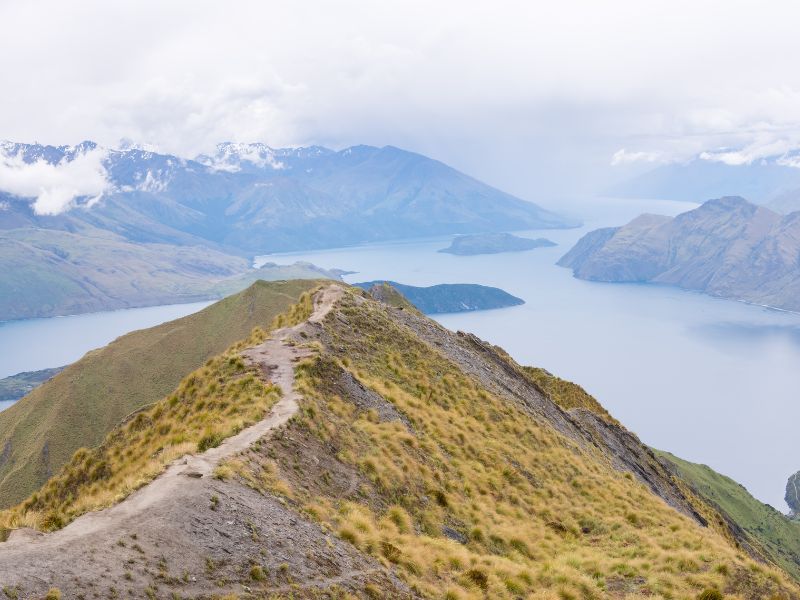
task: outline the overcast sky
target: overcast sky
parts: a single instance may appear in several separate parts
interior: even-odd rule
[[[564,1],[554,2],[375,1],[185,2],[83,2],[0,0],[0,139],[72,144],[87,138],[112,146],[124,138],[190,157],[222,141],[262,141],[273,146],[323,144],[338,148],[358,143],[391,144],[425,153],[529,199],[596,186],[599,174],[729,146],[742,147],[744,160],[800,145],[799,2]]]

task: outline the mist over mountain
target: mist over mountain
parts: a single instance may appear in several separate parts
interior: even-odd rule
[[[140,148],[107,149],[89,141],[70,147],[5,142],[0,145],[0,258],[7,267],[0,274],[0,320],[47,316],[211,298],[240,289],[255,278],[308,277],[328,276],[313,268],[270,269],[270,273],[252,271],[249,259],[258,254],[341,246],[400,238],[526,228],[554,228],[574,226],[578,223],[482,183],[435,160],[393,147],[354,146],[338,152],[320,146],[274,149],[262,144],[219,144],[214,154],[189,159]]]
[[[612,196],[639,198],[649,198],[701,202],[709,199],[730,196],[741,196],[752,202],[769,205],[776,210],[787,213],[800,209],[800,151],[796,150],[785,153],[752,159],[734,152],[724,153],[702,153],[685,162],[678,162],[662,165],[610,187],[605,193]]]
[[[393,147],[356,146],[339,151],[318,147],[273,149],[263,144],[219,144],[216,153],[190,159],[134,148],[118,150],[103,149],[91,142],[59,147],[4,142],[2,149],[0,190],[7,190],[0,198],[0,229],[34,227],[81,232],[91,227],[111,231],[133,242],[206,245],[236,253],[251,254],[346,245],[370,241],[441,234],[574,226],[578,223],[482,183],[438,161]],[[102,174],[106,185],[83,188],[73,184],[71,170],[91,156],[93,163],[84,168],[94,182]],[[21,183],[37,178],[45,180],[36,187]]]

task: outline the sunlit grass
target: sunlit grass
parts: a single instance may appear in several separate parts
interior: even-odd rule
[[[393,567],[424,596],[436,598],[599,598],[608,597],[693,598],[705,590],[726,590],[726,597],[767,596],[794,588],[781,571],[753,563],[712,530],[704,529],[671,508],[634,479],[613,469],[595,449],[582,447],[533,419],[523,409],[486,391],[479,384],[387,316],[385,307],[351,300],[343,312],[350,326],[341,327],[329,320],[328,333],[336,356],[307,361],[298,369],[297,382],[305,409],[289,425],[296,432],[320,439],[341,462],[353,466],[368,484],[348,499],[308,491],[291,483],[298,475],[281,472],[279,459],[268,459],[239,469],[252,485],[291,499],[309,516],[387,566]],[[344,369],[407,416],[414,430],[397,421],[380,422],[375,411],[362,411],[330,390],[330,382]],[[456,531],[463,544],[445,535],[446,529]]]

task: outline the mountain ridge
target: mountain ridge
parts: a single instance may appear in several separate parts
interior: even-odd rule
[[[647,198],[695,202],[718,197],[740,195],[755,203],[771,205],[775,209],[781,208],[781,212],[790,212],[800,207],[795,198],[779,200],[782,196],[791,195],[796,196],[800,186],[800,154],[798,150],[753,159],[735,150],[704,152],[687,160],[660,165],[613,186],[606,191],[606,195],[633,198]]]
[[[0,581],[23,598],[42,596],[52,586],[73,597],[88,590],[114,594],[153,595],[218,593],[253,598],[263,595],[303,598],[349,593],[360,598],[390,597],[513,598],[529,595],[626,598],[665,595],[676,597],[799,597],[800,589],[780,569],[750,560],[710,507],[691,494],[634,435],[612,421],[582,390],[555,381],[551,396],[540,387],[547,372],[528,373],[503,351],[471,335],[451,332],[414,311],[377,302],[360,290],[334,283],[342,291],[325,317],[312,322],[321,301],[318,290],[308,291],[266,330],[256,331],[184,378],[174,391],[112,431],[101,449],[80,451],[44,489],[1,519],[55,530],[99,502],[120,516],[102,536],[73,526],[51,535],[20,529],[0,549]],[[251,411],[263,402],[274,402],[275,370],[283,363],[266,351],[263,368],[243,360],[264,343],[275,349],[285,327],[292,327],[291,352],[308,353],[293,369],[299,409],[293,418],[208,474],[191,470],[237,431],[238,410]],[[126,468],[162,455],[152,449],[162,445],[165,457],[189,453],[171,464],[184,475],[170,479],[178,486],[142,511],[123,509],[104,486],[120,479]],[[80,568],[51,545],[67,536]],[[208,436],[202,437],[205,410],[215,417]],[[170,440],[171,431],[186,432],[180,439]],[[562,409],[558,397],[573,407]]]
[[[53,166],[65,165],[87,151],[106,151],[101,167],[108,176],[108,187],[100,197],[81,197],[75,200],[76,206],[60,215],[37,215],[9,205],[0,214],[0,229],[7,229],[13,217],[17,225],[75,229],[91,225],[113,231],[132,241],[157,241],[180,244],[201,242],[234,252],[254,254],[345,245],[376,240],[463,232],[507,229],[515,224],[535,228],[575,226],[574,222],[480,182],[436,160],[394,147],[355,146],[337,152],[320,147],[274,150],[262,144],[221,144],[215,157],[201,155],[194,160],[137,149],[104,150],[90,141],[74,146],[45,146],[5,143],[4,153],[29,165],[42,160]]]
[[[270,321],[298,300],[301,294],[317,285],[319,280],[296,280],[268,283],[261,281],[194,314],[150,328],[129,333],[100,349],[91,351],[0,414],[0,506],[8,506],[19,501],[38,487],[64,464],[80,446],[94,446],[126,416],[159,399],[175,386],[184,375],[250,332],[252,328]]]
[[[575,277],[597,281],[620,282],[648,282],[673,285],[714,295],[794,311],[800,310],[800,213],[780,215],[765,207],[752,204],[740,197],[727,197],[708,201],[696,209],[671,217],[644,215],[619,228],[606,228],[587,233],[557,264],[573,269]]]
[[[506,230],[510,228],[555,228],[577,226],[577,222],[489,186],[434,159],[393,147],[354,146],[338,152],[321,147],[274,149],[262,144],[221,144],[215,154],[188,159],[138,148],[108,149],[89,141],[73,146],[3,143],[0,149],[0,261],[12,267],[0,271],[0,320],[213,298],[219,286],[231,292],[231,278],[254,279],[249,263],[255,255],[346,246],[364,243],[447,234]],[[306,270],[304,277],[318,276]]]

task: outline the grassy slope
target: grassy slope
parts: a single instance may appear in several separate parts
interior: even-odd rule
[[[300,411],[272,441],[259,443],[243,458],[232,460],[224,468],[227,478],[237,473],[256,489],[284,496],[289,504],[396,571],[426,597],[456,599],[509,598],[691,598],[708,589],[723,589],[727,598],[795,598],[800,591],[782,572],[748,559],[713,530],[703,528],[672,509],[629,475],[615,470],[597,449],[580,445],[557,432],[548,423],[535,420],[522,407],[494,395],[391,317],[392,309],[374,302],[358,302],[352,290],[340,317],[328,319],[324,326],[327,351],[299,367],[296,382],[304,397]],[[266,410],[274,393],[254,380],[234,356],[244,342],[187,377],[175,392],[113,432],[96,452],[79,451],[68,466],[38,494],[26,501],[16,522],[55,528],[78,512],[112,502],[138,484],[141,471],[150,477],[174,454],[203,447],[203,438],[217,438]],[[392,409],[358,407],[338,383],[344,374],[356,378]],[[308,296],[274,324],[292,323],[308,315]],[[380,597],[380,590],[371,590],[369,597]],[[218,421],[228,411],[233,419]]]
[[[64,464],[79,447],[98,445],[107,433],[128,414],[161,398],[174,389],[184,376],[236,341],[245,338],[255,326],[267,326],[275,316],[294,304],[303,292],[317,284],[314,280],[268,283],[260,282],[197,313],[156,327],[127,334],[101,349],[91,352],[8,409],[0,413],[0,507],[9,506],[22,500],[41,485]]]
[[[108,232],[98,232],[88,235],[49,230],[16,229],[0,232],[0,262],[4,267],[0,273],[0,320],[74,314],[95,311],[217,298],[242,290],[257,279],[272,280],[300,278],[313,279],[334,275],[310,265],[298,264],[286,266],[270,265],[258,270],[251,270],[247,260],[207,248],[161,244],[141,244],[129,242]]]
[[[566,410],[574,408],[584,408],[591,411],[616,424],[618,423],[596,399],[585,391],[582,387],[572,382],[560,378],[541,368],[524,366],[523,371],[530,376],[543,392],[557,404]]]
[[[37,371],[24,372],[1,379],[0,380],[0,402],[17,400],[31,391],[36,387],[59,373],[64,367],[54,367],[56,368],[45,369]]]
[[[261,381],[255,368],[247,367],[238,354],[236,347],[232,347],[186,377],[172,394],[133,416],[111,431],[100,446],[92,449],[82,448],[76,451],[68,463],[38,491],[18,506],[0,513],[0,530],[27,526],[46,531],[60,528],[81,514],[115,504],[154,478],[173,460],[188,453],[202,451],[220,444],[222,440],[263,418],[280,396],[280,390]],[[253,343],[260,341],[261,329],[254,329]]]
[[[208,278],[219,279],[240,274],[249,269],[246,260],[204,248],[170,246],[161,244],[133,244],[109,233],[88,236],[61,231],[39,230],[9,230],[0,235],[0,263],[7,266],[0,275],[0,320],[70,314],[108,309],[201,299],[201,285],[207,285]]]
[[[706,465],[692,463],[681,459],[667,452],[657,451],[658,455],[673,464],[680,477],[686,481],[704,498],[713,504],[747,533],[754,544],[761,548],[769,558],[785,569],[795,577],[800,579],[800,522],[792,521],[772,507],[762,503],[756,499],[742,486],[733,480],[716,472]]]
[[[708,588],[722,589],[736,597],[778,597],[799,592],[783,573],[747,559],[714,530],[702,528],[672,509],[633,478],[613,469],[596,448],[579,446],[519,407],[490,393],[435,350],[390,318],[392,309],[369,302],[350,302],[339,317],[326,320],[329,352],[304,364],[298,372],[298,387],[303,392],[302,415],[291,420],[285,433],[228,467],[257,489],[284,496],[289,503],[385,564],[394,566],[404,579],[430,598],[563,598],[640,597],[689,598]],[[408,423],[381,415],[380,410],[359,408],[338,383],[348,373],[402,414]]]

